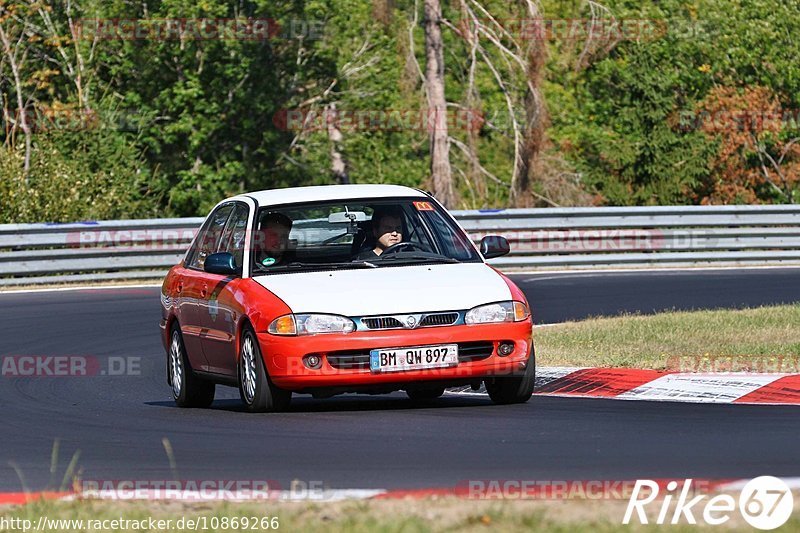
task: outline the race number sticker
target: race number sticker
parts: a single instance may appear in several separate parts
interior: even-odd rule
[[[413,203],[415,207],[418,211],[434,211],[434,208],[431,202],[421,201],[415,201],[417,202],[413,202]]]

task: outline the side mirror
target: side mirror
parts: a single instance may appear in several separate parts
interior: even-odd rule
[[[508,254],[510,251],[510,246],[506,238],[501,236],[484,236],[480,242],[480,251],[485,259],[489,259],[499,257]]]
[[[238,275],[239,271],[234,257],[231,253],[225,252],[218,253],[212,254],[205,258],[204,267],[204,271],[208,273],[229,276]]]

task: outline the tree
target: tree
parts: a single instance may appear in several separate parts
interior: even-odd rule
[[[445,97],[444,62],[444,45],[441,32],[442,18],[441,6],[439,0],[424,0],[424,22],[426,66],[425,71],[425,85],[427,97],[427,118],[431,163],[431,176],[433,193],[444,206],[450,208],[455,207],[456,199],[451,170],[449,152],[448,111]]]
[[[697,191],[698,198],[703,204],[720,203],[754,203],[772,200],[794,203],[799,192],[800,178],[800,130],[792,113],[784,109],[778,98],[769,88],[756,86],[739,90],[729,87],[715,87],[698,106],[697,125],[708,137],[719,142],[718,152],[713,159],[711,175]]]
[[[6,79],[4,71],[6,67],[10,70],[12,87],[4,94],[3,103],[3,114],[6,122],[11,124],[12,128],[6,139],[13,143],[17,131],[21,129],[23,133],[25,146],[23,170],[25,184],[29,184],[28,175],[30,168],[32,145],[32,131],[29,121],[29,109],[31,102],[25,88],[28,80],[24,79],[27,60],[30,52],[32,32],[29,28],[31,13],[30,6],[23,4],[13,4],[9,5],[0,5],[0,44],[2,44],[2,61],[0,61],[0,79]],[[16,112],[12,114],[9,110],[7,102],[13,98],[16,108]]]
[[[540,156],[543,150],[545,141],[547,121],[547,110],[544,100],[542,88],[547,52],[546,44],[540,39],[533,39],[529,38],[522,49],[525,59],[526,67],[525,72],[527,80],[524,104],[525,112],[525,124],[522,137],[520,155],[517,163],[519,167],[515,173],[517,178],[516,182],[512,183],[510,200],[517,203],[529,192],[531,181],[534,180]],[[537,31],[542,32],[542,14],[538,4],[530,0],[523,0],[523,11],[530,19],[531,24],[537,24]]]
[[[0,157],[0,221],[8,222],[76,221],[97,218],[118,218],[156,215],[156,199],[151,186],[151,171],[134,139],[138,132],[120,129],[112,120],[117,102],[105,84],[97,90],[99,64],[95,57],[102,43],[81,38],[77,21],[86,16],[87,10],[93,9],[91,0],[79,6],[69,1],[40,2],[36,0],[19,0],[0,3],[0,92],[5,128],[0,134],[3,140]]]

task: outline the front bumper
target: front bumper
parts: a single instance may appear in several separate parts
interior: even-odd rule
[[[426,382],[457,383],[473,382],[489,377],[523,374],[533,353],[532,322],[527,320],[523,322],[424,328],[413,330],[391,330],[290,337],[282,337],[263,332],[257,334],[266,366],[272,381],[279,387],[294,391],[310,390],[324,388],[377,387],[393,385],[401,389],[403,384]],[[382,373],[374,373],[368,368],[345,369],[333,367],[326,355],[336,352],[435,345],[455,343],[464,344],[490,341],[493,345],[490,355],[477,360],[462,361],[454,367]],[[318,354],[322,356],[322,367],[316,370],[307,368],[302,361],[306,354]],[[514,341],[514,351],[504,358],[497,353],[497,346],[502,341]]]

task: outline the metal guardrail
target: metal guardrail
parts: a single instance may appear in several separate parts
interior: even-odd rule
[[[476,240],[487,233],[507,236],[511,245],[511,254],[491,262],[501,268],[584,268],[731,265],[770,265],[800,262],[800,205],[768,205],[764,206],[678,206],[587,208],[511,209],[488,213],[484,211],[462,211],[457,214],[460,224]]]
[[[800,206],[788,205],[763,206],[690,206],[517,209],[454,212],[455,218],[477,243],[483,235],[496,234],[507,236],[511,246],[510,255],[490,261],[493,265],[506,270],[522,269],[635,267],[800,264]],[[161,278],[169,267],[179,262],[203,218],[124,220],[61,224],[0,224],[0,286],[81,281]]]
[[[180,261],[204,219],[200,218],[119,220],[62,224],[12,224],[0,225],[0,286],[34,284],[65,283],[79,281],[141,279],[154,279],[163,277],[169,268]]]

